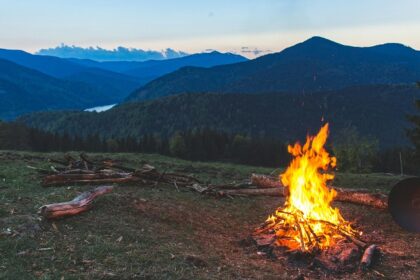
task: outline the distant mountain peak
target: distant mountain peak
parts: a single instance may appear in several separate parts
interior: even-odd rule
[[[371,47],[373,49],[378,52],[390,54],[395,55],[415,55],[417,51],[414,49],[410,47],[403,44],[397,43],[386,43],[384,44],[378,45]]]
[[[334,41],[327,39],[323,37],[318,36],[314,36],[306,40],[301,43],[303,45],[324,45],[335,46],[339,46],[342,45]]]

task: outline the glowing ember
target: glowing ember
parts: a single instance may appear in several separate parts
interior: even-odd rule
[[[302,146],[298,143],[288,146],[288,152],[293,155],[293,160],[288,168],[280,177],[281,181],[288,189],[288,195],[284,207],[277,209],[273,215],[269,216],[264,227],[266,229],[274,230],[276,238],[275,245],[284,246],[291,250],[312,251],[316,249],[325,249],[344,239],[352,239],[358,234],[342,216],[338,208],[334,208],[330,205],[336,194],[334,190],[327,187],[327,182],[333,179],[334,175],[328,171],[336,166],[336,158],[329,155],[324,147],[328,134],[328,123],[321,128],[316,137],[308,136],[305,145]]]

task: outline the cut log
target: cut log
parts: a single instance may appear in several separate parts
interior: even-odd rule
[[[361,268],[365,270],[366,269],[370,266],[377,250],[377,246],[374,244],[373,244],[368,247],[367,248],[364,253],[361,260]]]
[[[88,210],[92,207],[92,203],[95,198],[99,196],[110,192],[113,190],[113,186],[102,186],[98,187],[91,191],[85,192],[81,194],[72,200],[67,202],[57,203],[42,206],[40,209],[40,215],[47,219],[54,219],[63,217],[76,215],[80,213],[84,212]]]
[[[337,196],[335,197],[335,201],[349,202],[351,203],[365,205],[381,209],[387,209],[388,206],[387,197],[386,195],[377,193],[372,193],[365,189],[347,189],[334,187],[330,187],[337,192]],[[258,187],[262,188],[258,193],[258,195],[276,196],[276,194],[279,196],[283,196],[287,195],[287,188],[283,186],[280,182],[272,177],[263,175],[259,175],[253,174],[250,181]],[[276,192],[272,190],[273,186],[277,186],[280,191]],[[235,195],[235,191],[241,191],[239,190],[232,190],[229,195]],[[252,195],[253,191],[248,194]]]

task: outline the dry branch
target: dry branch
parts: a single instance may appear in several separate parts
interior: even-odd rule
[[[48,219],[54,219],[63,217],[76,215],[80,213],[88,210],[92,207],[92,203],[95,198],[99,196],[110,192],[113,190],[113,186],[102,186],[98,187],[91,191],[85,192],[81,194],[72,200],[67,202],[57,203],[42,206],[40,209],[40,215]]]

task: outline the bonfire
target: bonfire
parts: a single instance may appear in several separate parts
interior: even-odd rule
[[[298,143],[288,146],[288,151],[293,157],[291,164],[280,177],[282,184],[288,188],[288,195],[284,206],[276,210],[274,214],[268,217],[266,227],[274,229],[276,237],[276,245],[286,247],[292,250],[310,251],[327,248],[344,239],[354,239],[359,233],[353,229],[350,223],[344,219],[338,208],[334,208],[331,204],[336,194],[335,190],[328,188],[327,182],[333,179],[334,175],[329,171],[336,166],[336,158],[330,155],[324,147],[328,136],[328,123],[321,128],[316,137],[308,136],[304,145]]]
[[[285,249],[286,253],[302,253],[307,256],[316,256],[315,260],[325,268],[338,271],[345,269],[354,268],[355,262],[361,255],[362,249],[366,248],[366,244],[359,239],[362,233],[357,231],[350,222],[343,217],[338,208],[332,206],[332,202],[337,195],[337,191],[327,185],[334,177],[332,171],[336,166],[337,160],[326,151],[325,146],[329,131],[329,127],[326,123],[320,130],[316,136],[308,136],[304,145],[298,143],[288,146],[288,151],[294,157],[291,163],[284,173],[280,175],[279,182],[286,189],[286,199],[284,205],[276,210],[273,214],[269,216],[265,223],[254,232],[253,236],[258,244],[272,249],[277,248]],[[361,262],[363,266],[371,261],[372,255],[376,249],[376,245],[372,245],[366,249]]]

